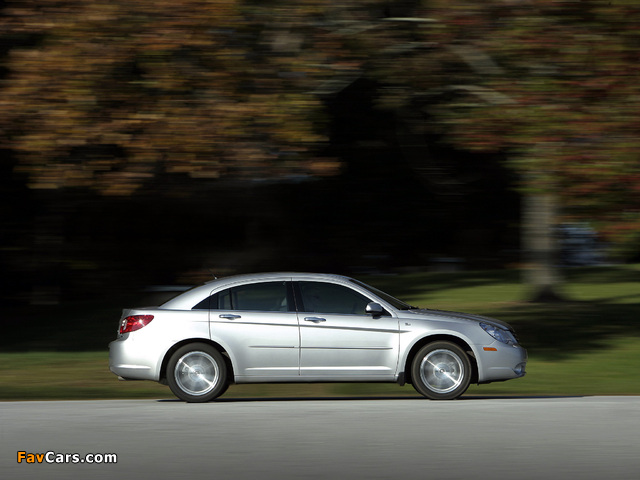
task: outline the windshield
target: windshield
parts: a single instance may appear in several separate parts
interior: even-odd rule
[[[399,310],[405,310],[416,309],[419,307],[412,306],[378,289],[359,281],[354,279],[349,280],[377,296],[394,307]]]

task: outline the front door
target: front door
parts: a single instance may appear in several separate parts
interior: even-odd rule
[[[300,345],[300,376],[310,380],[342,380],[346,381],[371,380],[393,380],[397,369],[399,345],[399,331],[398,320],[389,315],[380,316],[375,318],[365,312],[366,305],[373,300],[345,285],[326,282],[302,281],[297,283],[299,303]]]

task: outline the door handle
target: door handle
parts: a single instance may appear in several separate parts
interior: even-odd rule
[[[305,317],[304,320],[307,321],[315,323],[319,323],[327,321],[326,320],[325,318],[317,317]]]
[[[241,316],[240,315],[228,314],[221,314],[220,313],[219,318],[222,318],[232,320],[239,318],[241,318]]]

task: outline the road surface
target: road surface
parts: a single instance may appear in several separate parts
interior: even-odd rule
[[[436,402],[417,398],[397,398],[265,399],[225,399],[209,404],[189,404],[168,400],[36,402],[0,402],[0,478],[12,479],[249,479],[432,479],[551,480],[556,479],[611,480],[640,478],[640,397],[478,398],[468,397],[455,401]]]

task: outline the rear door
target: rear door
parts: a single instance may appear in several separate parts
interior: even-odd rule
[[[295,311],[291,282],[283,281],[264,281],[233,286],[217,293],[210,297],[210,332],[212,340],[218,341],[227,348],[234,364],[235,374],[238,381],[246,381],[275,380],[299,375],[299,333],[298,320]]]
[[[399,345],[399,327],[398,320],[389,314],[374,318],[365,312],[366,305],[373,300],[352,288],[345,285],[322,281],[299,281],[295,286],[298,301],[300,330],[300,375],[310,380],[393,380],[397,369]]]

